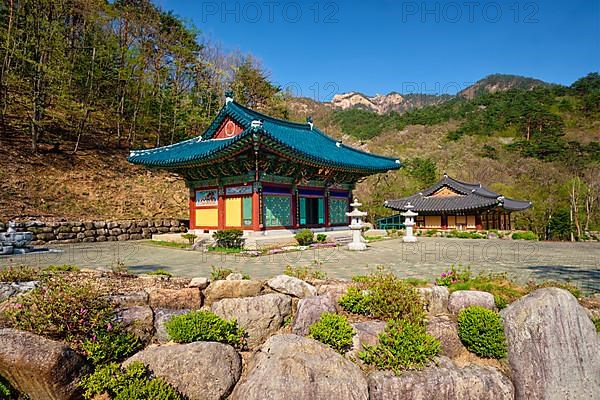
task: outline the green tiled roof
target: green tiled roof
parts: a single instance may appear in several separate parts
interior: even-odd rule
[[[235,151],[251,143],[256,139],[264,143],[278,144],[293,156],[317,164],[334,168],[368,172],[370,173],[381,172],[401,168],[400,160],[371,154],[345,145],[326,135],[315,127],[311,129],[310,125],[291,122],[270,117],[240,105],[232,101],[226,104],[202,136],[171,145],[147,150],[132,151],[128,159],[131,163],[161,168],[177,168],[201,164]],[[223,120],[228,116],[243,127],[243,133],[229,139],[212,139]],[[251,126],[254,120],[262,120],[262,126]]]

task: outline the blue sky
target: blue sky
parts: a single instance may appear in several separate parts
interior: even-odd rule
[[[506,73],[535,77],[543,80],[567,85],[590,72],[600,70],[600,0],[478,1],[435,1],[371,0],[301,1],[273,0],[241,1],[219,0],[156,0],[161,7],[192,21],[205,35],[221,43],[225,49],[246,51],[258,58],[271,73],[271,80],[285,87],[290,87],[294,93],[319,100],[329,100],[333,93],[355,91],[371,95],[390,92],[453,93],[491,73]]]

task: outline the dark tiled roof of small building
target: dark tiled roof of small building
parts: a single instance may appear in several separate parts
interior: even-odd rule
[[[255,135],[263,135],[267,140],[282,146],[291,156],[329,167],[371,173],[383,172],[400,168],[401,164],[398,159],[371,154],[345,145],[328,136],[313,126],[279,119],[262,114],[232,101],[225,105],[211,124],[201,136],[172,145],[146,150],[132,151],[128,159],[131,163],[161,168],[173,168],[197,165],[222,156],[237,145],[241,147],[242,143],[251,142]],[[220,125],[228,116],[242,126],[243,132],[231,139],[213,139]],[[252,121],[262,121],[262,126],[253,126]]]
[[[461,212],[498,207],[501,207],[508,211],[521,211],[531,207],[531,202],[507,198],[482,186],[480,183],[467,183],[456,180],[444,174],[444,177],[437,183],[421,192],[408,197],[395,200],[389,200],[385,202],[385,206],[399,211],[405,211],[408,203],[414,206],[413,211],[418,213],[445,212]],[[446,196],[431,196],[445,187],[456,193],[456,195]]]

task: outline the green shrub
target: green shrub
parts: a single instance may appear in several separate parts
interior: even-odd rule
[[[193,311],[186,314],[175,316],[168,321],[165,325],[167,332],[173,341],[180,343],[189,343],[197,341],[213,341],[225,343],[241,347],[244,343],[244,330],[238,327],[235,320],[228,321],[221,318],[212,312],[200,310],[201,311]]]
[[[320,319],[309,327],[309,336],[331,347],[339,353],[343,353],[351,347],[352,343],[352,338],[354,334],[354,330],[345,317],[334,313],[322,313]]]
[[[325,243],[327,239],[327,235],[325,234],[320,233],[316,235],[316,239],[318,243]]]
[[[512,237],[513,240],[538,240],[538,237],[534,232],[528,231],[524,232],[517,232],[513,233],[511,237]]]
[[[436,229],[431,229],[426,231],[426,236],[429,237],[435,236],[438,232],[438,230]]]
[[[458,331],[460,339],[465,345],[468,350],[481,357],[499,359],[505,357],[507,353],[507,349],[501,317],[497,312],[478,306],[472,306],[461,310],[458,316]]]
[[[84,341],[82,347],[87,358],[94,364],[100,364],[108,362],[120,361],[135,353],[142,345],[139,339],[131,333],[112,330],[101,331],[97,333],[91,338]]]
[[[379,335],[379,343],[373,346],[367,345],[363,345],[365,351],[359,352],[359,358],[367,364],[376,366],[379,369],[386,370],[390,370],[397,374],[404,370],[411,369],[420,369],[426,366],[440,351],[440,343],[433,337],[426,333],[426,328],[421,324],[415,324],[402,320],[392,320],[388,321],[384,332]]]
[[[213,238],[216,242],[216,246],[231,249],[238,249],[243,247],[245,239],[243,237],[243,231],[239,229],[228,229],[226,230],[220,230],[213,233]]]
[[[348,288],[347,292],[340,298],[338,302],[343,309],[349,312],[357,314],[366,315],[370,314],[370,298],[367,293],[363,293],[358,287],[353,286]]]
[[[146,275],[153,275],[169,277],[169,278],[173,276],[173,274],[163,269],[156,269],[156,270],[149,272],[146,273]]]
[[[39,280],[41,269],[28,266],[16,266],[18,267],[9,266],[9,267],[0,269],[0,282],[22,282]]]
[[[43,271],[54,272],[77,272],[81,269],[74,265],[64,264],[62,265],[51,265],[43,269]]]
[[[600,333],[600,318],[593,318],[592,321],[593,322],[596,329],[596,331]]]
[[[461,283],[468,282],[471,277],[471,272],[469,267],[464,269],[460,268],[460,264],[458,270],[453,264],[450,270],[441,273],[440,277],[436,278],[436,285],[445,286],[449,286],[456,283]]]
[[[0,377],[0,399],[4,399],[8,400],[13,398],[12,395],[11,386],[8,381],[1,376]]]
[[[67,342],[76,349],[81,349],[81,345],[99,331],[114,328],[115,312],[113,306],[94,288],[90,284],[74,283],[69,283],[59,276],[55,276],[45,281],[43,285],[19,297],[17,301],[2,312],[2,317],[11,327],[27,331],[53,339]]]
[[[479,233],[480,232],[470,231],[463,231],[453,230],[448,233],[447,237],[451,238],[472,239],[483,239],[487,237],[487,235]]]
[[[313,243],[314,241],[314,233],[309,229],[303,229],[301,230],[295,234],[295,238],[300,246],[307,246]]]
[[[183,239],[189,240],[188,241],[190,245],[193,245],[195,241],[195,240],[198,236],[196,234],[190,233],[186,233],[181,235]]]
[[[145,366],[140,362],[134,362],[125,368],[121,368],[119,364],[113,363],[97,368],[94,373],[82,379],[79,385],[84,391],[84,398],[91,399],[98,395],[107,394],[114,400],[145,400],[149,399],[158,400],[178,400],[183,398],[173,388],[160,378],[154,378]]]
[[[416,289],[410,284],[390,273],[386,273],[381,268],[379,271],[365,276],[354,277],[356,284],[356,290],[349,291],[340,301],[340,305],[347,310],[353,312],[352,309],[358,310],[363,314],[386,320],[391,319],[405,319],[413,323],[419,324],[423,322],[425,316],[422,300]]]
[[[318,266],[314,267],[308,266],[295,267],[290,265],[287,265],[283,273],[289,276],[295,277],[302,280],[310,280],[325,279],[327,278],[327,274],[321,270]]]

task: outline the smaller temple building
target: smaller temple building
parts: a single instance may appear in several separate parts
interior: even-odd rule
[[[465,183],[452,178],[445,174],[443,178],[431,187],[411,196],[395,200],[389,200],[384,203],[386,207],[402,212],[406,211],[406,205],[410,203],[415,208],[411,209],[418,213],[415,228],[422,229],[461,230],[487,230],[491,229],[506,230],[512,230],[511,217],[511,212],[527,210],[531,206],[531,202],[511,199],[485,188],[479,183]]]
[[[248,231],[259,231],[308,228],[333,229],[340,227],[347,228],[349,221],[347,214],[355,184],[367,176],[400,168],[400,160],[372,154],[350,147],[320,131],[309,117],[305,124],[273,118],[238,104],[228,94],[225,105],[203,135],[168,146],[146,150],[132,151],[128,161],[154,169],[160,169],[178,174],[184,178],[189,189],[190,229],[208,231],[233,228]]]

